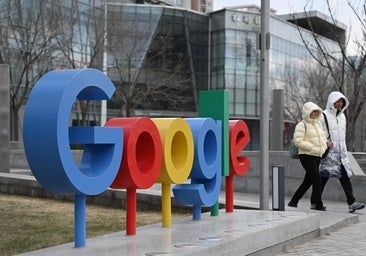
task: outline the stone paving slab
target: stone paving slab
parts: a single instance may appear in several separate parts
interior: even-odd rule
[[[317,235],[320,227],[320,214],[313,212],[286,212],[242,210],[236,210],[232,213],[226,213],[220,209],[219,216],[211,216],[209,212],[202,214],[202,219],[194,221],[189,217],[174,220],[170,228],[162,227],[160,223],[137,228],[137,233],[133,236],[126,236],[124,232],[118,232],[94,238],[87,239],[85,248],[75,248],[74,243],[70,243],[23,254],[28,256],[35,255],[39,256],[46,255],[81,255],[93,256],[100,255],[127,255],[131,256],[144,255],[208,255],[212,256],[227,255],[248,255],[277,245],[292,239],[299,238],[305,234],[312,234]]]
[[[284,256],[293,256],[297,255],[306,256],[332,256],[336,255],[347,256],[364,256],[366,251],[366,245],[365,241],[366,237],[365,233],[366,227],[366,222],[359,222],[359,223],[341,228],[333,232],[329,235],[320,237],[295,247],[290,248],[283,253],[278,254]]]

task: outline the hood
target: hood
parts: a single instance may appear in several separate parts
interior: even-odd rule
[[[302,112],[302,119],[307,122],[311,122],[313,120],[319,120],[320,116],[321,116],[322,110],[319,106],[312,102],[307,102],[303,105]],[[319,111],[319,114],[317,119],[310,119],[310,114],[315,110]]]
[[[334,91],[329,94],[327,103],[326,108],[327,109],[335,111],[337,110],[334,107],[334,103],[340,99],[344,99],[345,103],[342,109],[341,108],[341,112],[344,112],[347,107],[348,107],[349,103],[348,99],[340,92],[338,91]]]

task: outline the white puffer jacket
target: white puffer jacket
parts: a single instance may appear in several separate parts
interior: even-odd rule
[[[320,116],[323,110],[314,103],[308,102],[304,104],[302,111],[302,116],[303,120],[296,125],[294,133],[294,141],[295,145],[299,148],[299,155],[303,154],[315,156],[320,157],[323,155],[327,148],[325,135],[321,125],[319,121]],[[319,111],[319,115],[317,119],[310,118],[310,114],[315,110]]]
[[[323,111],[327,118],[329,126],[330,139],[331,139],[333,143],[333,147],[331,147],[328,156],[321,161],[320,168],[320,175],[323,177],[341,177],[341,165],[343,165],[349,177],[352,176],[352,173],[347,152],[346,139],[346,118],[344,114],[345,109],[348,107],[349,103],[348,99],[340,92],[334,90],[328,97],[327,105],[325,110]],[[337,112],[337,109],[334,108],[334,103],[340,99],[344,99],[344,103],[343,108]],[[328,132],[326,126],[325,121],[323,116],[321,116],[320,121],[322,125],[327,137],[328,137]]]

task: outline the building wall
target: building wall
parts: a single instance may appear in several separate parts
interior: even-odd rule
[[[197,11],[202,12],[204,13],[213,11],[213,0],[191,0],[191,9]],[[187,2],[189,2],[188,0]]]
[[[228,89],[230,94],[229,103],[230,118],[237,119],[244,119],[248,124],[251,135],[250,150],[259,150],[259,135],[258,131],[260,116],[260,51],[258,47],[259,43],[260,23],[260,9],[251,6],[234,9],[225,9],[210,13],[211,22],[210,45],[211,49],[210,68],[210,89]],[[293,24],[273,15],[270,18],[270,29],[271,33],[269,54],[270,58],[269,84],[271,94],[274,89],[288,90],[289,84],[287,73],[290,69],[296,75],[296,79],[301,80],[305,69],[313,60],[300,38],[298,28]],[[285,114],[284,144],[288,143],[292,136],[291,119],[294,123],[293,117]],[[324,42],[330,49],[338,47],[336,43],[326,38],[322,38]],[[293,107],[292,97],[285,97],[284,105],[289,108]],[[272,119],[272,104],[273,97],[269,97],[270,113],[270,119]],[[302,29],[303,36],[311,39],[309,31]],[[298,112],[296,117],[300,118],[302,113]],[[298,90],[298,94],[303,93]]]

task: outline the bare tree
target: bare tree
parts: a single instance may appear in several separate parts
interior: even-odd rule
[[[192,69],[190,63],[191,53],[186,41],[185,43],[177,32],[178,25],[184,31],[186,24],[183,25],[174,21],[159,23],[162,25],[158,32],[157,20],[152,20],[148,22],[142,20],[139,15],[123,17],[123,16],[114,17],[111,14],[108,23],[108,31],[115,31],[113,35],[108,35],[108,51],[114,62],[114,67],[109,69],[108,73],[111,74],[113,80],[121,81],[117,85],[117,90],[113,100],[118,104],[122,103],[121,116],[132,116],[136,108],[181,111],[196,111],[196,103],[195,88],[193,84]],[[119,15],[124,12],[118,12]]]
[[[322,67],[326,69],[333,83],[329,85],[331,90],[338,90],[345,94],[351,102],[346,112],[347,118],[347,141],[349,150],[353,150],[353,143],[355,127],[356,122],[359,117],[361,112],[364,108],[366,102],[365,91],[366,82],[365,78],[366,62],[366,32],[365,17],[366,11],[364,3],[361,13],[357,12],[349,0],[348,5],[353,11],[362,26],[362,38],[356,39],[352,42],[357,46],[356,53],[351,56],[348,52],[351,38],[349,34],[346,38],[335,30],[338,23],[331,5],[330,1],[326,0],[326,2],[331,23],[328,28],[333,39],[337,44],[339,49],[329,48],[324,42],[318,32],[316,27],[311,23],[310,12],[303,8],[307,18],[307,27],[311,32],[311,40],[305,37],[299,25],[299,33],[304,44],[308,51],[316,62]]]
[[[9,65],[11,84],[10,97],[12,116],[12,140],[18,141],[20,128],[19,111],[24,104],[31,89],[37,80],[52,67],[52,40],[55,36],[57,24],[53,17],[56,8],[47,0],[28,1],[14,0],[5,0],[1,2],[1,10],[0,17],[1,21],[0,32],[0,45],[2,46],[0,52],[0,62]]]
[[[60,5],[57,14],[57,19],[59,22],[58,32],[55,40],[57,49],[56,54],[57,52],[58,68],[70,68],[74,69],[79,68],[93,68],[102,69],[104,45],[104,13],[103,8],[91,7],[87,10],[85,9],[87,6],[81,9],[79,0],[73,0],[69,5],[65,4]],[[81,117],[81,125],[86,126],[88,122],[87,118],[88,114],[91,110],[92,101],[78,100],[75,105],[80,109]]]
[[[284,90],[287,104],[284,108],[288,117],[298,122],[301,120],[302,107],[305,102],[311,101],[321,106],[325,106],[327,99],[332,87],[330,76],[327,70],[321,67],[318,63],[313,61],[307,63],[303,66],[295,68],[293,65],[289,65],[282,75],[284,82],[287,86]]]

